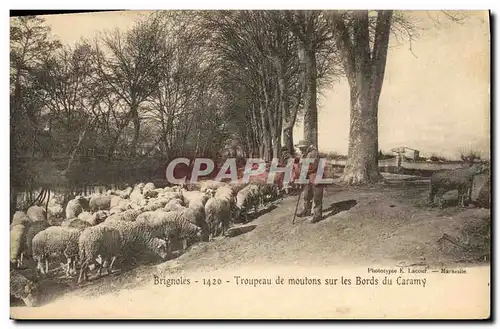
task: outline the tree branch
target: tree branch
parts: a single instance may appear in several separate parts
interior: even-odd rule
[[[372,80],[372,95],[374,104],[377,104],[380,96],[383,81],[384,77],[387,58],[388,47],[391,23],[391,20],[393,12],[392,10],[384,10],[378,12],[375,40],[371,62]]]
[[[349,84],[353,86],[355,82],[355,73],[356,61],[355,61],[353,45],[350,38],[349,33],[346,27],[343,19],[340,13],[332,12],[328,16],[332,25],[335,42],[339,51]]]

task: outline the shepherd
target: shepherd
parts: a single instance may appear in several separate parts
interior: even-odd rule
[[[296,146],[300,150],[301,158],[315,159],[309,167],[306,178],[308,181],[304,187],[303,192],[303,208],[301,212],[297,214],[297,217],[307,217],[313,215],[313,217],[310,223],[318,223],[322,218],[323,187],[322,185],[315,182],[319,163],[319,151],[309,142],[301,140]],[[311,209],[314,201],[314,207],[311,215]]]

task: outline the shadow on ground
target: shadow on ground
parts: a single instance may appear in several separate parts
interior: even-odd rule
[[[333,216],[341,212],[350,210],[353,207],[358,204],[358,201],[354,199],[348,199],[350,200],[346,200],[333,203],[327,208],[323,208],[323,212],[330,212],[327,214],[322,216],[321,220],[317,221],[319,222],[324,220],[329,217]],[[304,218],[296,218],[295,223],[298,223],[303,222],[308,220],[308,216]]]
[[[252,225],[248,225],[236,226],[229,229],[226,234],[227,237],[234,237],[243,234],[247,233],[254,230],[257,226],[256,224],[250,224]]]
[[[266,214],[270,212],[278,207],[276,204],[271,204],[271,205],[266,207],[262,209],[260,209],[255,212],[249,212],[247,217],[248,223],[252,222],[253,221],[261,216]],[[234,222],[238,223],[241,223],[243,219],[239,219]]]
[[[349,210],[353,207],[358,204],[357,200],[353,199],[348,199],[350,200],[346,200],[338,202],[333,203],[326,209],[323,211],[330,211],[330,213],[325,216],[323,216],[323,220],[324,219],[328,217],[333,216],[343,211],[345,211]]]

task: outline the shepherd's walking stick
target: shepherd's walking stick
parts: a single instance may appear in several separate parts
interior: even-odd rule
[[[295,220],[297,212],[298,206],[300,199],[301,196],[304,188],[304,185],[300,190],[297,201],[295,210],[294,215],[292,222],[292,225],[294,225]]]

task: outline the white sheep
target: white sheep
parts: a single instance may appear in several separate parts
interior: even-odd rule
[[[116,191],[118,192],[117,195],[121,197],[123,199],[127,199],[129,198],[131,193],[132,193],[133,189],[132,187],[128,187],[125,189],[120,191]]]
[[[227,185],[227,183],[218,181],[208,180],[204,180],[200,182],[200,191],[202,192],[206,192],[207,189],[211,189],[215,190],[222,186]]]
[[[197,191],[187,191],[183,193],[183,197],[186,205],[189,211],[182,209],[177,210],[180,211],[184,211],[187,217],[186,217],[190,222],[199,226],[202,230],[203,240],[208,241],[209,233],[209,227],[207,224],[205,216],[205,205],[209,198],[209,196],[205,193]]]
[[[111,207],[111,202],[112,198],[115,198],[122,199],[116,196],[102,195],[94,195],[90,200],[89,206],[91,212],[95,212],[99,210],[109,210]]]
[[[122,208],[124,210],[131,209],[132,207],[133,202],[131,200],[127,199],[122,199],[117,206],[118,207]]]
[[[141,188],[139,184],[138,186],[136,186],[130,195],[130,197],[129,197],[131,201],[142,206],[146,205],[146,198],[143,196],[142,191],[142,186]]]
[[[209,241],[209,227],[206,220],[205,213],[205,208],[193,207],[183,208],[179,207],[179,209],[173,211],[180,213],[182,217],[191,223],[197,226],[201,229],[201,237],[203,241]]]
[[[231,215],[232,209],[234,202],[233,200],[234,198],[232,189],[228,187],[220,187],[216,192],[214,197],[209,199],[205,205],[205,209],[206,221],[208,225],[209,229],[209,239],[213,238],[213,237],[219,233],[218,230],[220,226],[223,236],[228,229],[231,219]]]
[[[159,209],[164,208],[167,203],[173,199],[163,198],[158,198],[160,199],[155,199],[155,200],[149,203],[145,206],[143,208],[144,211],[153,211]]]
[[[216,190],[214,196],[215,197],[221,198],[225,198],[229,200],[230,201],[232,201],[234,197],[237,193],[235,193],[232,187],[233,186],[222,186]]]
[[[48,222],[44,221],[36,221],[27,226],[26,236],[25,241],[25,246],[24,250],[25,252],[25,256],[32,257],[32,245],[33,237],[40,232],[51,226]]]
[[[106,218],[106,221],[118,220],[127,221],[135,221],[138,216],[142,213],[143,213],[143,210],[139,209],[131,209],[126,211],[118,213],[113,214]]]
[[[112,268],[117,256],[120,256],[121,244],[121,238],[120,233],[115,229],[101,224],[95,226],[89,227],[84,230],[79,237],[78,242],[78,249],[81,266],[78,281],[78,283],[88,280],[88,271],[90,266],[97,263],[98,267],[98,275],[100,276],[105,263],[109,264],[107,270],[108,274],[112,272]]]
[[[61,227],[66,227],[80,229],[84,229],[88,227],[92,226],[89,222],[78,218],[72,218],[74,219],[69,219],[65,220],[61,223]]]
[[[66,219],[76,218],[81,213],[85,210],[87,201],[84,197],[83,197],[79,195],[73,199],[69,201],[66,207],[65,214],[66,212]]]
[[[18,224],[13,226],[10,230],[10,261],[16,264],[16,268],[22,267],[23,262],[23,256],[25,252],[26,240],[26,235],[28,227],[22,224]]]
[[[33,206],[29,207],[26,213],[29,218],[33,221],[38,221],[45,220],[46,218],[46,213],[45,208],[38,206]]]
[[[141,182],[141,183],[136,184],[133,189],[140,189],[141,193],[142,191],[145,186],[145,184]]]
[[[61,204],[54,202],[51,201],[55,199],[51,199],[47,208],[47,219],[51,222],[55,222],[59,220],[64,218],[65,214],[65,212],[64,208]]]
[[[173,192],[175,192],[174,188],[170,186],[168,186],[164,188],[163,191],[168,193]]]
[[[124,211],[123,208],[119,207],[114,207],[109,210],[109,214],[112,215],[120,213]]]
[[[155,183],[149,182],[146,184],[145,184],[143,189],[142,190],[142,194],[147,198],[155,197],[157,196],[159,192],[155,191],[156,188],[154,184]]]
[[[138,215],[135,221],[139,223],[144,223],[148,226],[154,237],[163,238],[168,238],[171,230],[173,230],[173,225],[169,219],[166,218],[170,217],[174,218],[177,214],[169,215],[165,215],[170,213],[159,210],[154,211],[150,211],[144,212]]]
[[[260,191],[259,186],[255,184],[250,184],[238,192],[236,196],[236,200],[237,218],[243,213],[245,222],[248,222],[248,210],[253,207],[255,214],[257,211],[259,206],[262,201],[262,197]]]
[[[158,196],[158,198],[170,200],[171,199],[178,199],[183,200],[183,193],[179,191],[180,192],[174,191],[172,192],[164,192]]]
[[[50,197],[48,204],[48,208],[54,208],[54,210],[61,211],[54,215],[57,215],[61,217],[64,217],[64,206],[63,208],[65,197],[63,194],[53,193]],[[62,210],[58,209],[62,207]]]
[[[27,215],[25,212],[21,211],[16,211],[13,216],[13,219],[11,225],[12,226],[19,224],[26,224],[24,225],[31,223],[32,221]]]
[[[196,218],[190,219],[185,218],[186,213],[179,211],[167,212],[160,210],[141,213],[137,218],[136,221],[140,223],[145,223],[153,236],[162,239],[164,239],[170,244],[172,240],[179,239],[183,241],[183,250],[187,248],[188,243],[200,238],[203,230],[191,221],[196,221]]]
[[[131,210],[129,209],[135,210],[139,210],[143,208],[145,206],[136,203],[134,202],[130,202],[127,207],[127,210]]]
[[[197,206],[204,206],[208,199],[209,199],[209,195],[207,193],[198,191],[184,191],[186,192],[182,192],[182,199],[184,200],[184,204],[188,207],[196,205]]]
[[[136,257],[139,257],[142,252],[146,251],[150,251],[164,260],[171,256],[171,251],[168,250],[166,241],[153,236],[145,223],[135,222],[129,222],[117,220],[103,222],[101,225],[116,229],[120,233],[121,239],[121,250],[124,262],[129,262],[133,263]]]
[[[164,210],[167,211],[174,211],[181,210],[186,208],[183,204],[183,202],[179,199],[172,199],[165,205]]]
[[[143,192],[146,191],[151,190],[155,190],[156,188],[153,182],[148,182],[148,183],[144,185]]]
[[[137,204],[134,204],[128,200],[122,199],[117,205],[113,207],[109,210],[109,214],[113,214],[123,212],[127,210],[134,209],[134,208],[137,209],[141,207],[139,206],[133,206]]]
[[[111,198],[109,207],[111,210],[111,208],[119,206],[123,201],[127,201],[125,200],[119,196],[113,195]]]
[[[75,269],[75,260],[78,254],[78,239],[82,231],[80,229],[57,226],[52,226],[34,235],[32,242],[32,250],[33,258],[37,263],[37,269],[43,274],[48,274],[48,268],[49,258],[54,257],[65,257],[67,261],[66,275],[69,276],[71,272],[71,268]],[[45,267],[42,265],[45,261]]]
[[[86,219],[86,220],[89,224],[93,226],[103,222],[109,217],[110,213],[110,212],[105,210],[102,210],[95,212],[91,217]]]
[[[76,217],[79,219],[87,221],[91,218],[93,214],[90,212],[85,211],[81,213]]]

